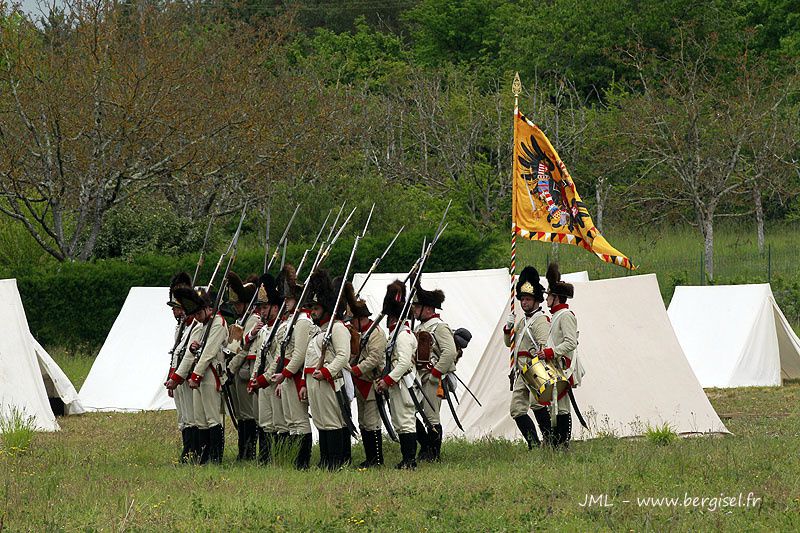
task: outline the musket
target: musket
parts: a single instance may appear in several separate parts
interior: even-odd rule
[[[217,274],[224,258],[231,252],[238,242],[238,240],[246,213],[247,205],[247,200],[244,205],[238,226],[230,243],[226,251],[221,254],[213,272],[210,280],[205,289],[210,292],[210,288],[212,287]]]
[[[335,243],[352,216],[352,211],[343,224],[340,230],[328,245],[328,252],[322,253],[325,246],[325,241],[321,245],[312,267],[303,285],[303,289],[300,296],[297,301],[294,311],[287,327],[286,335],[281,343],[281,348],[280,359],[278,365],[278,371],[282,370],[285,363],[285,352],[292,335],[294,327],[296,323],[309,286],[309,281],[311,277],[318,269],[321,265],[330,249]],[[335,223],[329,233],[329,238],[335,228]],[[344,204],[343,204],[339,214],[341,214]],[[336,223],[340,217],[337,215]]]
[[[298,204],[277,245],[272,258],[269,262],[264,271],[264,273],[268,272],[280,248],[282,242],[285,242],[288,232],[299,209],[300,205]],[[244,313],[236,322],[237,325],[242,326],[244,325],[251,315],[254,309],[254,304],[258,294],[258,287],[257,287]],[[267,247],[269,239],[267,236]],[[284,252],[285,254],[285,247]]]
[[[336,321],[335,316],[342,300],[344,292],[344,286],[349,275],[360,240],[364,237],[368,228],[375,207],[374,203],[361,233],[356,236],[347,265],[345,269],[332,312],[321,346],[320,355],[316,368],[317,372],[321,369],[325,362],[325,354],[332,341],[332,330]],[[357,431],[352,421],[348,403],[344,395],[344,390],[335,391],[335,393],[344,419],[353,436],[357,436]],[[342,233],[340,228],[337,238]]]
[[[368,271],[362,283],[359,288],[356,292],[356,300],[359,297],[361,292],[364,288],[367,282],[370,277],[374,272],[380,263],[390,250],[397,239],[406,226],[402,226],[388,245],[384,251],[380,256],[375,259],[372,265]]]
[[[272,206],[268,207],[265,234],[265,246],[263,266],[263,271],[265,274],[268,270],[267,268],[268,260],[270,234],[271,212],[271,207]]]
[[[437,243],[439,238],[446,228],[448,224],[440,225],[440,228],[432,241],[428,245],[423,253],[415,262],[403,281],[404,284],[411,282],[412,289],[416,284],[416,280],[415,276],[417,272],[421,272],[421,268],[432,250],[433,246]],[[361,348],[363,348],[374,330],[385,317],[385,314],[381,312],[373,323],[361,337]],[[415,277],[414,281],[411,280]]]
[[[210,217],[208,226],[205,234],[203,243],[201,249],[201,251],[191,283],[192,287],[194,287],[200,269],[204,263],[205,257],[205,251],[212,226],[214,217],[213,213]]]

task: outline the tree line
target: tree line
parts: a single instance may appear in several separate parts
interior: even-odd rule
[[[512,78],[518,71],[523,81],[520,109],[542,127],[568,166],[600,228],[686,223],[696,226],[706,246],[706,270],[712,278],[714,225],[723,217],[738,217],[763,247],[763,227],[769,221],[787,221],[798,215],[800,117],[798,83],[800,16],[793,1],[573,1],[436,0],[342,3],[325,0],[216,2],[70,0],[37,16],[0,2],[0,212],[25,229],[57,261],[83,261],[119,254],[118,235],[144,215],[162,213],[176,233],[201,234],[210,215],[224,218],[250,200],[254,232],[268,209],[276,226],[285,221],[298,201],[313,212],[295,224],[300,238],[311,238],[331,204],[377,205],[374,229],[392,233],[398,220],[420,227],[437,219],[447,199],[454,200],[453,221],[482,235],[506,231],[510,210]],[[196,237],[176,246],[198,246]]]

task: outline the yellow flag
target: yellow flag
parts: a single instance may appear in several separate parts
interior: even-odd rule
[[[515,109],[514,126],[514,147],[512,209],[512,222],[514,231],[520,236],[533,240],[563,243],[581,246],[606,261],[632,270],[636,268],[627,257],[610,245],[595,227],[590,215],[578,192],[566,167],[543,132],[517,109]]]

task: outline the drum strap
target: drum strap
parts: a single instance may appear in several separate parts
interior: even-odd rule
[[[529,327],[534,319],[538,313],[543,313],[541,307],[532,314],[530,318],[523,316],[523,327],[524,331],[523,335],[527,334],[532,342],[534,349],[532,353],[539,350],[540,347],[533,337]],[[517,359],[521,344],[522,343],[517,343],[515,350],[515,360]]]

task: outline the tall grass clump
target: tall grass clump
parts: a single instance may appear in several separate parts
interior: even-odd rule
[[[646,429],[645,436],[648,442],[660,446],[667,446],[674,442],[678,437],[671,425],[668,423],[664,423],[663,425],[653,426],[648,425]]]
[[[14,455],[23,454],[28,451],[35,432],[35,428],[34,417],[26,414],[24,410],[16,407],[11,407],[5,416],[0,416],[0,437],[2,440],[2,450],[9,455]]]

